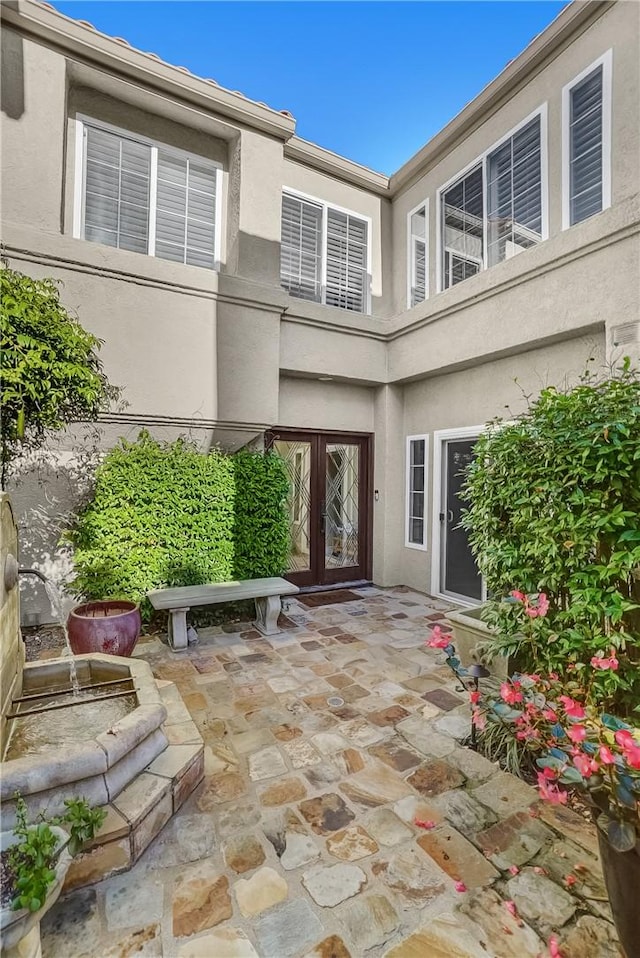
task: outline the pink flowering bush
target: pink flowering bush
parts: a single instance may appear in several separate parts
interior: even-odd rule
[[[481,617],[496,633],[486,654],[515,656],[520,670],[536,672],[541,669],[563,674],[567,665],[608,657],[613,646],[618,671],[601,671],[599,686],[619,715],[632,716],[640,701],[640,419],[640,373],[627,362],[618,370],[585,375],[577,385],[562,390],[547,386],[518,414],[485,430],[474,446],[474,459],[467,470],[462,495],[468,506],[462,520],[490,596]],[[548,606],[536,607],[535,594],[543,592]],[[533,631],[522,629],[524,617],[528,617]],[[521,599],[513,594],[505,601],[516,582]]]
[[[615,650],[592,656],[588,663],[571,663],[563,677],[553,671],[516,674],[501,683],[498,689],[489,691],[480,690],[468,682],[468,674],[457,658],[449,635],[436,625],[426,645],[447,652],[447,662],[462,682],[469,687],[473,723],[477,731],[487,736],[495,728],[517,745],[521,765],[534,767],[541,798],[555,804],[567,804],[569,789],[579,789],[592,807],[599,827],[617,851],[629,851],[640,838],[640,729],[608,713],[602,706],[602,675],[614,676],[620,666]],[[515,590],[510,595],[530,621],[544,617],[547,608],[544,594],[533,598]]]
[[[574,679],[561,681],[556,673],[516,675],[501,684],[499,692],[477,695],[474,689],[471,693],[472,719],[477,728],[484,729],[491,723],[502,725],[533,759],[537,768],[537,785],[541,798],[556,804],[566,804],[568,797],[567,789],[579,788],[597,814],[597,823],[617,851],[627,851],[634,847],[640,835],[640,730],[601,710],[593,701],[590,680],[596,667],[590,666],[591,671],[585,669]]]

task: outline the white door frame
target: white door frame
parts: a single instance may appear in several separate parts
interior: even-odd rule
[[[447,594],[442,592],[440,587],[441,575],[441,530],[440,514],[442,510],[442,479],[443,461],[442,452],[444,443],[449,440],[477,438],[486,430],[486,424],[476,426],[460,427],[434,431],[433,454],[432,536],[431,569],[431,595],[464,606],[474,607],[480,604],[477,600]],[[486,600],[486,585],[483,578],[482,583],[482,597],[481,602]]]

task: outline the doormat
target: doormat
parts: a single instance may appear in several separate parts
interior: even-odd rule
[[[332,590],[325,592],[320,592],[301,594],[296,596],[297,600],[310,608],[314,608],[327,605],[353,601],[362,601],[363,597],[358,595],[351,591],[347,590]]]

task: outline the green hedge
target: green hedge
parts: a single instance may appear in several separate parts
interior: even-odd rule
[[[183,439],[163,445],[146,433],[141,433],[136,443],[123,442],[110,451],[98,471],[93,499],[80,515],[68,538],[74,548],[75,592],[91,599],[118,597],[142,601],[149,589],[281,574],[286,568],[289,544],[288,518],[285,510],[288,482],[283,463],[277,456],[245,453],[228,456],[216,450],[203,455]],[[150,605],[143,600],[142,610],[145,617],[150,615]]]
[[[524,664],[530,671],[543,667],[562,673],[567,666],[588,663],[593,655],[607,655],[613,647],[621,659],[618,671],[600,673],[593,680],[602,698],[613,708],[640,711],[640,561],[640,378],[626,367],[615,376],[600,381],[586,375],[578,385],[563,392],[548,386],[523,414],[484,433],[475,445],[475,460],[468,470],[464,494],[469,506],[462,524],[469,530],[472,548],[493,598],[484,617],[500,631],[493,650],[513,652],[517,649],[530,657]],[[528,593],[547,592],[551,604],[548,616],[536,622],[537,642],[531,647],[520,646],[521,628],[513,606],[498,601],[513,589]]]

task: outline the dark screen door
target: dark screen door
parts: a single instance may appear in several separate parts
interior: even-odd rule
[[[441,538],[441,592],[475,600],[482,600],[483,583],[471,550],[467,532],[460,525],[464,504],[460,497],[460,491],[464,482],[464,470],[472,462],[475,439],[448,440],[444,443],[443,456],[443,509],[440,515],[442,533]]]

